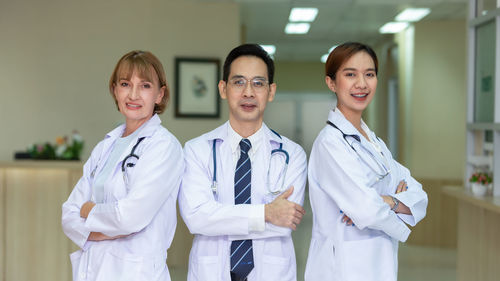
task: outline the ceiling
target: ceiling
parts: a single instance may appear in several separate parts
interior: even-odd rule
[[[321,56],[326,53],[331,46],[348,41],[359,41],[373,45],[385,40],[390,40],[390,35],[379,34],[378,29],[387,22],[393,21],[396,15],[407,7],[419,8],[424,7],[431,8],[431,13],[421,21],[435,20],[466,19],[468,0],[224,0],[228,2],[239,2],[240,8],[242,29],[244,33],[243,37],[246,42],[275,45],[277,50],[274,56],[276,60],[289,61],[319,61]],[[319,9],[318,16],[312,24],[308,34],[302,35],[288,35],[283,32],[292,7],[315,7]]]

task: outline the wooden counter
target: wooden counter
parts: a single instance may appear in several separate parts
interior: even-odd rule
[[[500,197],[478,197],[462,187],[448,186],[443,189],[443,193],[458,199],[458,226],[457,230],[458,234],[457,247],[457,276],[459,281],[464,281],[475,280],[480,281],[499,280],[500,272]]]
[[[83,162],[65,161],[41,161],[22,160],[10,162],[0,162],[0,280],[5,281],[71,281],[71,266],[68,254],[78,249],[76,245],[64,235],[61,225],[61,204],[66,201],[74,186],[82,175]],[[168,256],[169,266],[176,266],[187,267],[187,261],[192,238],[179,215],[178,225],[172,246],[169,250]]]
[[[81,176],[82,163],[74,161],[37,161],[23,160],[11,162],[0,162],[0,239],[2,246],[0,250],[0,265],[2,274],[1,278],[5,281],[10,280],[71,280],[71,269],[68,255],[75,247],[62,231],[61,224],[61,205],[67,198],[73,187]]]

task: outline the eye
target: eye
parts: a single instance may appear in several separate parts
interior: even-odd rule
[[[236,86],[244,86],[246,84],[246,80],[241,78],[237,79],[233,79],[232,84]]]
[[[265,81],[264,81],[260,79],[255,79],[253,80],[252,81],[252,86],[256,88],[260,88],[265,86]]]
[[[150,89],[152,87],[150,83],[145,83],[144,85],[143,83],[143,88],[148,89]]]
[[[124,81],[122,81],[121,83],[120,81],[120,86],[123,87],[128,87],[129,85],[129,83]]]
[[[355,74],[351,72],[349,72],[345,73],[345,76],[348,77],[354,77],[355,75]]]
[[[374,72],[371,72],[366,74],[368,77],[376,77],[376,74]]]

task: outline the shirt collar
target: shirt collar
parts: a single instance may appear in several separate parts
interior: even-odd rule
[[[264,126],[261,126],[254,134],[246,138],[250,140],[252,146],[250,150],[249,151],[249,155],[251,155],[255,154],[259,147],[262,142],[263,136],[263,130]],[[243,137],[238,134],[231,126],[229,122],[228,125],[228,135],[230,140],[231,150],[232,153],[236,153],[240,151],[239,148],[239,144]]]

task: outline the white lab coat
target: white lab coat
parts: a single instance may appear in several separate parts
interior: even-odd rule
[[[253,247],[254,267],[248,277],[248,281],[296,281],[296,265],[294,248],[291,236],[291,229],[265,223],[265,230],[257,232],[249,230],[250,213],[260,208],[263,223],[264,215],[262,204],[269,203],[277,196],[269,196],[266,182],[271,150],[279,147],[279,143],[283,142],[283,148],[289,153],[290,159],[285,179],[284,189],[294,185],[294,193],[287,199],[302,205],[306,178],[307,162],[305,153],[302,148],[285,137],[281,139],[263,124],[263,141],[252,160],[251,204],[234,205],[234,163],[228,133],[229,121],[212,131],[186,143],[184,150],[185,154],[186,168],[179,196],[179,205],[181,214],[189,229],[195,235],[189,259],[188,281],[230,281],[230,246],[232,240],[253,239]],[[213,174],[213,160],[212,143],[217,138],[217,170],[218,193],[215,197],[211,188]]]
[[[82,249],[70,255],[73,271],[73,280],[118,281],[135,280],[148,280],[169,281],[170,277],[166,265],[167,250],[173,238],[176,226],[176,200],[184,168],[182,147],[175,137],[162,126],[160,118],[156,114],[142,126],[139,133],[119,159],[125,159],[140,137],[146,137],[138,146],[135,153],[140,157],[135,166],[127,168],[129,185],[125,185],[121,166],[122,160],[116,166],[104,186],[104,202],[96,205],[86,219],[80,218],[80,207],[89,200],[96,202],[92,188],[94,179],[100,172],[111,151],[112,143],[124,133],[125,125],[120,126],[109,133],[94,149],[83,169],[83,175],[62,207],[62,225],[64,233]],[[90,232],[100,232],[108,236],[127,235],[127,237],[103,241],[86,241]]]
[[[358,145],[365,146],[378,160],[389,164],[390,174],[380,181],[372,185],[375,174],[359,157],[345,141],[341,132],[328,124],[320,133],[314,143],[310,157],[309,168],[309,192],[313,215],[313,229],[305,275],[305,281],[329,280],[346,281],[397,281],[397,261],[398,241],[405,242],[411,232],[405,223],[413,226],[425,216],[428,199],[420,184],[410,175],[410,171],[395,161],[385,144],[371,131],[365,132],[381,146],[383,156],[357,131],[354,126],[337,111],[330,111],[328,119],[346,134],[355,134],[360,136],[361,144],[349,136],[347,140],[367,159],[375,158]],[[392,195],[410,208],[413,215],[395,214],[379,195]],[[407,191],[395,195],[396,187],[401,180],[406,180],[408,187]],[[348,226],[341,221],[343,213],[351,218],[356,226]],[[385,162],[381,157],[385,157]]]

